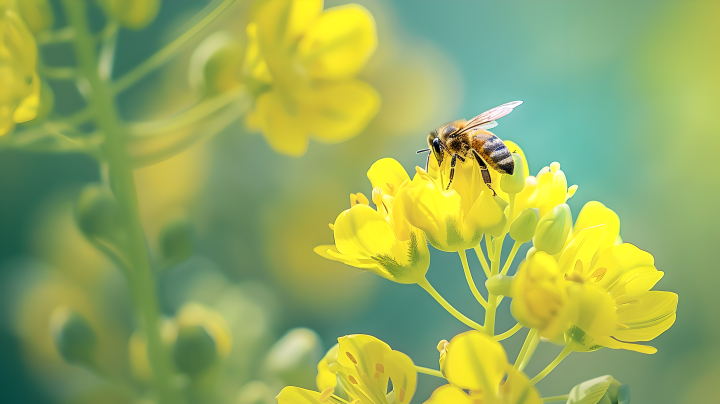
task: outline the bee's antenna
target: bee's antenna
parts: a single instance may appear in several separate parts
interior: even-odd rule
[[[429,152],[431,150],[428,148],[420,150],[419,150],[415,153],[418,154],[425,152]]]

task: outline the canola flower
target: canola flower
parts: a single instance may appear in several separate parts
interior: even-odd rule
[[[448,312],[473,330],[438,344],[440,370],[416,367],[417,372],[444,378],[450,383],[435,390],[427,403],[535,403],[564,400],[570,403],[629,402],[629,388],[606,376],[581,383],[567,395],[542,398],[534,385],[545,377],[572,351],[597,351],[604,347],[651,354],[658,350],[643,343],[654,339],[670,328],[676,319],[677,294],[651,290],[662,277],[662,272],[656,269],[652,255],[631,244],[623,242],[620,236],[620,220],[614,212],[599,202],[588,202],[574,221],[568,202],[579,188],[569,184],[557,161],[541,169],[536,176],[530,176],[525,152],[516,144],[506,140],[517,167],[513,175],[501,175],[491,170],[491,189],[484,184],[475,161],[458,162],[453,183],[449,186],[449,158],[439,165],[431,158],[427,170],[418,167],[412,180],[397,161],[385,158],[374,163],[368,172],[373,188],[372,204],[363,194],[351,194],[351,208],[340,214],[332,226],[336,244],[316,247],[315,251],[323,257],[366,270],[398,283],[417,284],[431,294]],[[441,251],[459,253],[469,288],[485,311],[484,324],[475,322],[450,305],[424,278],[429,266],[429,251],[416,243],[404,244],[410,234]],[[541,341],[564,345],[562,352],[540,373],[529,379],[523,372]],[[511,313],[518,322],[513,328],[498,334],[495,330],[495,316],[498,306],[506,297],[511,299]],[[526,339],[514,364],[510,364],[500,341],[511,337],[523,328],[528,328]],[[468,248],[475,251],[486,278],[486,291],[482,292],[475,283],[466,255]],[[531,241],[532,245],[513,276],[508,273],[521,246]],[[502,262],[503,244],[508,234],[514,243],[506,260]],[[423,259],[412,261],[421,250]],[[296,398],[286,403],[306,403]],[[362,400],[368,404],[382,401]]]
[[[247,29],[249,42],[244,66],[256,88],[264,88],[246,121],[249,128],[261,131],[272,148],[283,155],[299,156],[305,153],[310,138],[327,143],[338,143],[357,135],[379,111],[380,97],[371,86],[355,77],[362,69],[377,47],[377,36],[375,22],[368,10],[356,4],[343,5],[323,10],[323,0],[270,0],[259,3],[253,20]]]

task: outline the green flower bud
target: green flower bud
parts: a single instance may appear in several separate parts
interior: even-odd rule
[[[531,208],[528,208],[521,213],[513,222],[510,228],[509,235],[516,241],[520,243],[525,243],[530,241],[535,234],[539,219],[538,218],[538,214],[536,210]]]
[[[214,339],[202,325],[187,325],[179,328],[177,338],[172,352],[175,365],[179,372],[192,376],[197,376],[210,368],[215,362],[218,356]]]
[[[97,348],[97,337],[92,327],[84,317],[75,311],[66,307],[57,307],[51,315],[50,325],[51,334],[55,342],[56,347],[61,356],[69,363],[80,365],[94,366],[94,358]]]
[[[487,289],[491,294],[505,296],[511,296],[511,286],[513,278],[512,276],[502,275],[495,275],[488,279],[485,283]]]
[[[191,223],[184,217],[177,217],[170,220],[165,224],[160,232],[159,239],[159,244],[160,252],[164,260],[170,264],[176,264],[185,260],[191,256],[193,251],[193,228]]]
[[[48,0],[21,0],[16,2],[21,15],[30,29],[34,32],[38,32],[47,29],[51,28],[54,22],[54,16],[51,5]]]
[[[273,392],[266,384],[260,381],[251,381],[247,383],[239,390],[236,404],[275,404],[276,402]]]
[[[210,35],[200,43],[193,53],[190,62],[188,79],[192,88],[206,93],[211,96],[239,87],[241,83],[241,69],[244,51],[242,43],[235,39],[229,32],[219,31]]]
[[[524,167],[522,156],[516,153],[511,153],[514,161],[514,171],[512,175],[504,174],[500,181],[500,188],[505,192],[509,194],[516,194],[522,191],[525,186],[525,180],[527,176]]]
[[[89,238],[98,238],[116,240],[119,236],[120,221],[119,214],[119,209],[113,194],[106,188],[98,184],[89,184],[81,191],[76,208],[76,217],[78,225],[82,232]]]
[[[157,15],[160,8],[160,0],[98,0],[100,4],[106,11],[110,15],[117,19],[124,28],[138,30],[144,28],[152,22]]]
[[[630,404],[630,392],[628,384],[622,384],[609,375],[604,376],[589,380],[579,384],[574,387],[569,394],[567,404]]]
[[[315,377],[317,373],[317,364],[323,356],[321,338],[313,331],[306,328],[296,328],[289,331],[275,343],[266,356],[264,363],[264,369],[271,376],[281,379],[285,384],[307,388],[315,387]]]
[[[535,248],[539,251],[544,251],[551,255],[555,255],[561,251],[567,239],[569,233],[572,228],[572,218],[570,209],[567,204],[560,204],[544,215],[539,221],[533,241]]]

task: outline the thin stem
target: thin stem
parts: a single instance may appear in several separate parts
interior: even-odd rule
[[[517,241],[515,241],[509,256],[508,257],[501,272],[499,272],[503,275],[507,274],[516,255],[518,251],[522,244]]]
[[[521,324],[517,323],[517,324],[507,331],[503,333],[497,335],[492,338],[497,341],[501,341],[511,337],[524,327]]]
[[[78,72],[75,68],[71,67],[52,67],[41,65],[39,68],[41,75],[47,78],[57,80],[75,80],[78,76]]]
[[[474,250],[483,269],[487,278],[491,277],[490,276],[490,269],[485,257],[484,253],[481,248],[479,244],[478,246],[474,247]]]
[[[75,30],[72,26],[68,26],[61,29],[55,30],[47,30],[34,34],[39,45],[45,45],[64,42],[68,42],[73,40],[75,36]]]
[[[543,401],[543,403],[558,402],[563,401],[567,401],[569,398],[569,394],[564,395],[550,397],[546,397],[542,399]]]
[[[488,258],[492,261],[492,260],[494,256],[492,243],[490,239],[490,236],[486,234],[484,238],[485,238],[486,245],[486,249],[488,254]]]
[[[462,262],[463,267],[466,279],[470,287],[473,294],[478,302],[485,308],[487,307],[487,302],[481,294],[478,289],[472,277],[469,267],[465,250],[460,250],[458,253]]]
[[[224,1],[188,30],[149,58],[117,80],[112,89],[113,92],[118,93],[123,91],[134,84],[149,73],[160,66],[174,56],[181,48],[185,43],[214,20],[232,4],[236,1],[234,0],[224,0]],[[209,5],[206,9],[211,8]]]
[[[518,368],[522,372],[532,358],[537,347],[540,341],[540,336],[536,329],[536,332],[530,342],[527,350],[525,355],[522,360]]]
[[[527,335],[520,352],[514,364],[514,368],[518,370],[522,361],[526,354],[530,344],[534,336],[537,331],[536,329],[530,329]]]
[[[114,102],[113,94],[108,85],[100,76],[97,67],[96,43],[88,25],[86,3],[73,0],[63,0],[63,5],[69,22],[76,30],[73,43],[78,62],[78,69],[88,82],[92,93],[90,106],[97,126],[105,135],[104,149],[111,176],[112,186],[119,205],[121,221],[126,238],[126,255],[130,264],[129,279],[135,306],[148,342],[148,358],[153,374],[153,382],[158,395],[158,402],[162,404],[178,403],[172,382],[172,373],[169,356],[164,347],[160,333],[160,314],[156,294],[155,280],[150,267],[143,229],[139,217],[139,208],[131,163],[127,155],[125,142]]]
[[[570,345],[566,345],[557,357],[542,371],[536,376],[529,381],[532,386],[541,380],[548,374],[566,357],[573,351]]]
[[[418,285],[428,292],[436,301],[452,315],[467,326],[480,331],[484,331],[482,326],[467,317],[461,313],[446,301],[430,284],[427,279],[423,279]]]
[[[490,293],[488,295],[488,305],[486,309],[484,326],[489,336],[494,336],[495,323],[496,311],[498,303],[498,296]],[[499,270],[502,247],[505,235],[504,235],[499,238],[495,239],[496,245],[491,256],[491,264],[490,277],[499,274]]]
[[[438,370],[433,369],[415,365],[415,368],[417,372],[445,379],[445,378],[442,373]]]

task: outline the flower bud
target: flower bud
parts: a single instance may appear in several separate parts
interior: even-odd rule
[[[160,8],[160,0],[101,0],[101,5],[105,6],[106,12],[117,19],[124,28],[138,30],[143,28],[150,24],[155,18]]]
[[[521,213],[512,223],[509,233],[512,238],[519,243],[525,243],[530,241],[535,234],[539,219],[538,218],[538,214],[536,210],[531,208],[528,208]]]
[[[67,362],[72,364],[92,366],[97,348],[97,337],[92,327],[84,317],[75,311],[66,307],[57,307],[51,315],[50,324],[51,333],[58,351]]]
[[[308,388],[314,387],[317,370],[317,365],[323,355],[320,337],[312,330],[305,328],[296,328],[289,331],[273,345],[264,360],[264,369],[269,375],[281,379],[284,384]]]
[[[187,259],[192,255],[193,249],[193,228],[191,222],[185,217],[177,217],[168,221],[163,227],[159,236],[159,244],[160,252],[164,260],[169,264],[177,264]]]
[[[203,326],[197,325],[188,325],[179,328],[177,338],[172,352],[175,365],[179,372],[187,374],[191,376],[196,376],[202,373],[211,367],[217,359],[216,345],[214,339]]]
[[[33,32],[37,32],[51,28],[54,22],[54,17],[51,5],[48,0],[21,0],[16,2],[21,15],[29,27]]]
[[[514,171],[512,175],[507,174],[503,175],[500,181],[500,186],[503,191],[509,194],[516,194],[522,191],[525,186],[525,179],[528,175],[525,171],[522,156],[517,153],[511,153],[514,161]]]
[[[189,82],[192,88],[203,92],[209,95],[215,95],[239,87],[241,83],[241,66],[243,59],[243,47],[241,43],[233,38],[231,34],[225,31],[217,31],[202,41],[194,51],[191,57],[189,68]]]
[[[533,241],[535,248],[539,251],[544,251],[551,255],[554,255],[560,252],[564,246],[572,226],[572,218],[569,206],[566,204],[560,204],[543,216],[539,221]]]
[[[628,384],[622,384],[611,376],[607,375],[586,381],[577,385],[571,390],[567,404],[630,404],[630,392]]]
[[[120,226],[119,208],[113,194],[106,188],[98,184],[88,184],[81,192],[76,205],[76,217],[78,225],[82,232],[89,238],[99,238],[117,240]]]
[[[513,277],[505,275],[496,275],[489,278],[485,283],[487,289],[491,294],[503,296],[511,296],[511,288]]]

